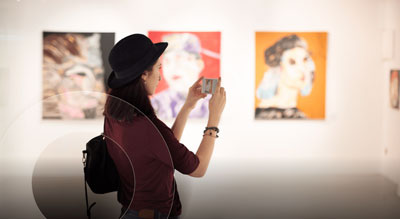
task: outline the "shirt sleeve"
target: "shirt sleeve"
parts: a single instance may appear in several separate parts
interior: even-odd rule
[[[184,145],[179,142],[170,128],[157,118],[152,119],[155,125],[158,129],[165,141],[167,145],[173,162],[174,168],[183,174],[189,174],[193,172],[197,168],[199,164],[199,160],[197,156]]]

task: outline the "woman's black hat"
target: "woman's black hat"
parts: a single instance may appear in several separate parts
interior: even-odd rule
[[[159,58],[169,44],[165,42],[162,42],[154,44],[149,38],[144,35],[140,34],[133,34],[124,38],[114,45],[110,52],[109,57],[109,61],[110,65],[113,70],[108,78],[107,83],[109,87],[113,89],[122,87],[128,84],[138,77],[152,64]]]

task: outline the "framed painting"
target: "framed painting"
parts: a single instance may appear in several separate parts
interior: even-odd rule
[[[102,112],[104,107],[105,99],[104,93],[107,89],[105,81],[111,70],[107,60],[108,55],[114,43],[114,33],[78,33],[56,32],[43,32],[43,49],[42,90],[43,102],[42,119],[93,119],[102,117]]]
[[[161,59],[162,67],[161,71],[162,79],[159,84],[154,95],[151,99],[152,104],[158,116],[166,120],[175,118],[183,105],[186,98],[189,87],[199,78],[203,76],[207,78],[218,78],[220,75],[220,44],[221,32],[180,32],[158,31],[149,31],[148,36],[154,43],[159,42],[168,42],[168,46]],[[200,100],[189,116],[191,118],[208,118],[208,102],[211,95],[209,95],[205,98]]]
[[[326,66],[327,32],[256,32],[255,36],[256,50],[255,95],[255,119],[259,120],[286,119],[325,119]]]
[[[399,109],[399,90],[400,92],[399,86],[400,88],[399,84],[400,70],[391,70],[390,73],[390,83],[389,90],[390,102],[390,106],[395,109]]]

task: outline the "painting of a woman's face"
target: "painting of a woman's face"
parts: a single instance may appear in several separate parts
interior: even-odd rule
[[[171,88],[177,90],[181,92],[186,92],[188,87],[190,87],[193,82],[196,81],[200,73],[203,69],[204,65],[203,61],[195,56],[195,55],[182,50],[177,50],[173,51],[166,51],[164,55],[162,60],[163,70],[163,75],[165,79]]]
[[[398,108],[399,106],[399,74],[397,71],[393,71],[391,72],[390,89],[390,102],[392,107],[394,108]]]
[[[301,47],[296,47],[285,51],[282,55],[280,66],[282,74],[281,77],[282,83],[286,84],[285,85],[294,89],[303,89],[307,84],[311,82],[315,68],[314,62],[311,58],[309,52],[305,49]]]
[[[280,32],[256,32],[256,74],[255,107],[255,119],[299,119],[303,118],[316,119],[325,119],[325,114],[326,55],[327,33],[321,32],[300,32],[296,33]]]

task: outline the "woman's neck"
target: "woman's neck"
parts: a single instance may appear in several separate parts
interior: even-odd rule
[[[295,108],[297,105],[297,101],[298,93],[299,93],[298,89],[292,88],[288,86],[282,82],[280,82],[278,87],[276,97],[278,101],[277,102],[277,107],[282,108]]]

